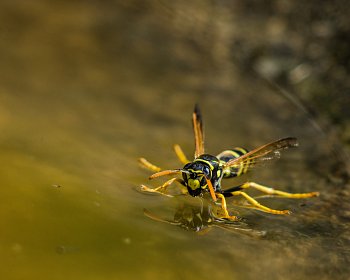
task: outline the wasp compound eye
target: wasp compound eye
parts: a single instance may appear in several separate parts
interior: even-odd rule
[[[210,173],[210,169],[206,166],[203,167],[203,172],[206,177],[209,178]]]

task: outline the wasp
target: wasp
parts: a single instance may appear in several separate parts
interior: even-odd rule
[[[194,133],[195,146],[194,161],[189,161],[181,148],[178,144],[174,144],[174,149],[177,156],[184,166],[178,169],[164,170],[148,161],[144,158],[139,158],[139,163],[144,167],[154,172],[148,179],[153,179],[168,175],[177,175],[181,174],[183,178],[175,177],[168,180],[159,187],[153,188],[141,185],[141,190],[145,192],[158,193],[163,195],[170,196],[167,192],[167,188],[175,182],[179,183],[186,188],[188,194],[194,197],[202,197],[208,193],[214,202],[221,203],[222,213],[222,218],[235,221],[239,219],[237,216],[229,214],[227,207],[226,198],[234,196],[240,196],[247,200],[250,206],[258,210],[273,214],[282,215],[286,215],[292,213],[288,210],[279,210],[273,209],[261,204],[254,198],[244,191],[249,188],[255,189],[267,195],[298,199],[318,196],[319,192],[299,193],[291,193],[282,191],[253,182],[248,182],[224,190],[221,185],[223,179],[238,177],[248,172],[252,167],[280,157],[282,151],[291,148],[298,146],[297,138],[291,137],[284,138],[264,145],[250,151],[239,147],[230,150],[226,150],[215,156],[205,153],[204,142],[203,123],[199,107],[196,103],[192,117],[192,121]]]

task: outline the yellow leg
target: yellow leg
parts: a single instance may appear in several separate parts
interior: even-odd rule
[[[148,161],[144,158],[139,158],[139,160],[138,160],[141,166],[154,172],[160,172],[161,170],[161,168],[155,165],[154,165]]]
[[[297,198],[295,199],[305,198],[314,197],[319,195],[319,192],[301,193],[290,193],[281,191],[252,182],[246,182],[248,183],[244,183],[240,188],[245,189],[250,187],[260,191],[267,194],[271,195],[275,195],[288,198]]]
[[[172,178],[160,186],[153,189],[154,188],[150,188],[144,185],[141,185],[141,191],[153,193],[156,193],[170,197],[174,197],[173,196],[165,193],[169,185],[176,181],[182,184],[182,180],[177,178]]]
[[[174,150],[181,163],[186,164],[190,162],[187,158],[180,146],[177,144],[174,145]]]
[[[239,219],[235,216],[233,216],[229,215],[227,208],[226,201],[224,195],[223,195],[219,193],[218,193],[215,195],[221,199],[221,205],[223,212],[223,218],[224,218],[234,221],[235,221]]]
[[[272,209],[260,204],[260,203],[250,196],[244,192],[240,191],[235,191],[230,194],[237,196],[240,195],[244,197],[245,199],[249,201],[252,206],[257,209],[265,212],[273,214],[286,215],[292,213],[288,210],[276,210]]]

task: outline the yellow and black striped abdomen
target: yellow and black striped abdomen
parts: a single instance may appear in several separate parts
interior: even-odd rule
[[[247,172],[249,167],[252,162],[249,159],[241,163],[239,163],[235,166],[227,167],[227,168],[223,170],[223,177],[225,178],[236,177],[241,175]],[[246,149],[237,147],[231,150],[226,150],[220,153],[217,157],[223,164],[231,160],[242,156],[248,152]]]

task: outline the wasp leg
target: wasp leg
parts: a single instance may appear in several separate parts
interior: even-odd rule
[[[218,193],[215,195],[221,199],[221,205],[223,212],[223,218],[225,218],[233,221],[237,221],[238,219],[238,217],[236,216],[231,216],[228,212],[226,202],[226,200],[223,194]]]
[[[141,166],[154,172],[158,172],[161,171],[161,168],[151,163],[144,158],[139,158],[138,160]]]
[[[180,146],[177,144],[174,145],[174,150],[177,156],[181,163],[186,164],[190,162],[187,158]]]
[[[244,197],[255,209],[260,210],[264,212],[271,213],[271,214],[286,215],[292,213],[288,210],[277,210],[269,208],[261,204],[256,200],[250,196],[246,193],[242,191],[235,191],[230,193],[230,196],[236,196],[240,195]]]
[[[174,181],[178,182],[182,185],[184,185],[184,181],[182,179],[176,178],[172,178],[160,186],[153,189],[154,188],[150,188],[144,185],[141,185],[141,191],[153,193],[158,193],[162,195],[168,196],[169,197],[173,197],[173,196],[166,193],[166,191],[169,185],[171,185]]]
[[[274,195],[289,198],[294,198],[298,199],[305,198],[314,197],[319,195],[319,192],[299,193],[290,193],[282,191],[276,190],[272,188],[265,186],[252,182],[248,182],[238,187],[241,189],[245,189],[250,187],[260,191],[269,195]]]

